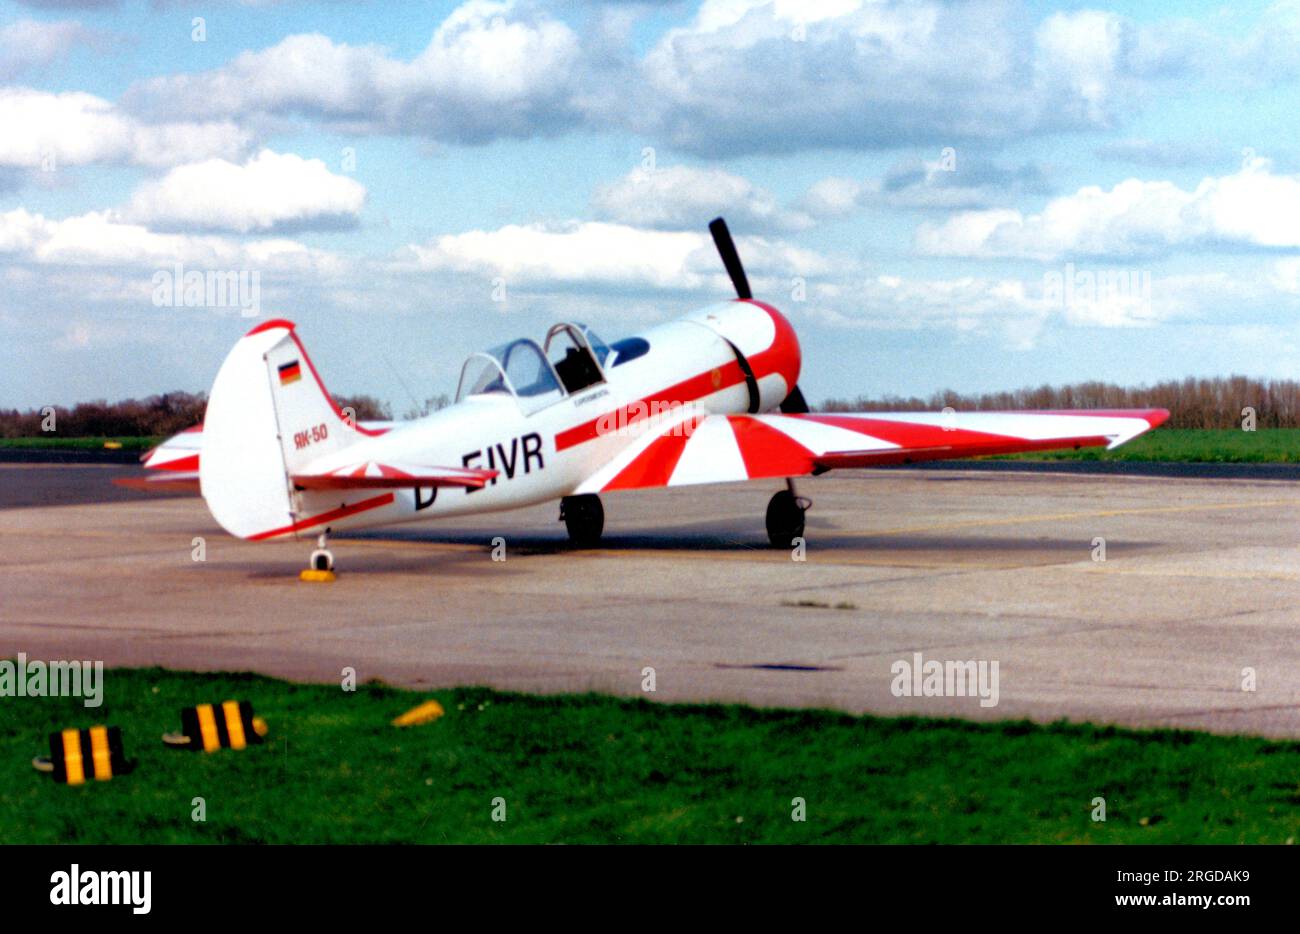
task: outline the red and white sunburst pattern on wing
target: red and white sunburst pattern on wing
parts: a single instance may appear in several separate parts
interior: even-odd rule
[[[1147,410],[1022,412],[717,415],[678,417],[639,438],[611,462],[578,487],[575,493],[797,476],[837,468],[863,467],[1075,447],[1117,446],[1165,422],[1169,413],[1161,408]]]
[[[381,488],[458,487],[480,488],[497,476],[497,471],[493,470],[407,464],[381,463],[373,461],[364,461],[321,472],[306,472],[294,474],[291,479],[301,489],[326,490]]]

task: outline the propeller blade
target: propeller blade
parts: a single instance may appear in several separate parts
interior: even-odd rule
[[[724,265],[734,285],[737,295],[741,299],[751,299],[753,295],[735,246],[724,219],[719,217],[710,222],[709,229]]]
[[[797,384],[779,406],[780,411],[785,414],[797,414],[808,413],[810,410],[802,393]]]

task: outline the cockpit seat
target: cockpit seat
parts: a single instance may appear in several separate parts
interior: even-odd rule
[[[568,393],[572,394],[601,381],[603,376],[588,350],[584,348],[568,347],[562,359],[555,364],[555,370]]]

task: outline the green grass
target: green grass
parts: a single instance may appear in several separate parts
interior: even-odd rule
[[[49,436],[8,438],[0,438],[0,447],[7,448],[56,450],[102,450],[106,442],[119,442],[124,450],[135,450],[144,451],[156,445],[161,439],[150,437],[133,436],[115,437],[67,437],[53,435]]]
[[[1092,448],[1002,456],[990,459],[1122,461],[1222,463],[1300,463],[1300,429],[1263,429],[1252,432],[1230,429],[1177,429],[1159,428],[1132,441],[1113,451],[1107,451],[1103,448]]]
[[[6,774],[0,796],[0,842],[471,842],[982,842],[1200,843],[1285,842],[1300,832],[1300,743],[1168,731],[1138,732],[1081,725],[975,724],[962,721],[857,717],[825,711],[785,711],[714,705],[665,705],[593,695],[539,697],[468,688],[419,694],[371,684],[350,693],[328,685],[304,685],[239,674],[203,675],[149,669],[107,671],[105,705],[92,713],[77,699],[1,699],[0,742]],[[68,788],[29,767],[53,729],[96,722],[119,724],[138,770],[107,782]],[[264,746],[205,754],[167,749],[158,738],[178,726],[181,706],[231,697],[248,699],[271,724]],[[431,695],[441,700],[448,714],[432,724],[397,730],[388,721]],[[1107,799],[1108,821],[1090,820],[1091,800],[1099,794]],[[192,821],[193,797],[206,799],[207,822]],[[806,798],[807,821],[790,819],[794,797]],[[506,822],[490,819],[496,797],[506,800]]]

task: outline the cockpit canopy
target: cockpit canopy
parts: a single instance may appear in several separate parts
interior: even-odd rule
[[[603,365],[611,350],[587,325],[562,323],[550,328],[542,346],[527,337],[469,356],[463,368],[456,398],[457,403],[470,396],[502,393],[514,396],[523,410],[529,414],[605,381]]]

